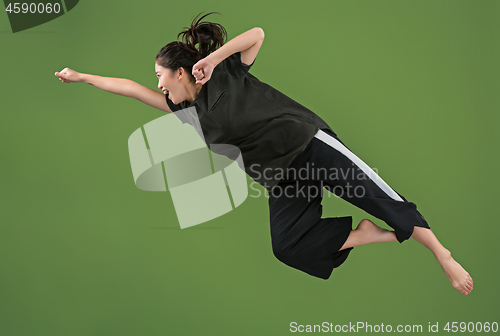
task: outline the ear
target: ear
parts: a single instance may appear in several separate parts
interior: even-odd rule
[[[179,67],[177,71],[178,71],[178,79],[182,79],[184,77],[185,73],[185,71],[183,67]]]

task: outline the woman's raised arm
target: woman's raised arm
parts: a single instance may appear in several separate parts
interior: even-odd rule
[[[105,77],[94,75],[80,73],[68,68],[64,68],[61,72],[56,72],[55,74],[63,83],[85,82],[105,91],[137,99],[142,102],[166,112],[172,112],[166,102],[165,96],[164,94],[143,86],[131,80],[123,78],[119,78]]]
[[[241,52],[241,56],[242,62],[248,65],[252,64],[263,42],[265,36],[262,28],[256,27],[239,35],[232,39],[208,56],[216,66],[218,64],[224,59],[237,52]]]

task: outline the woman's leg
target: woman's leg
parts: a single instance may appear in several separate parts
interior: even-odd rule
[[[442,267],[445,273],[449,279],[453,287],[461,292],[462,294],[467,295],[473,290],[473,281],[468,272],[458,263],[452,258],[450,251],[445,248],[441,244],[430,229],[419,227],[415,227],[412,237],[420,243],[431,250]]]
[[[417,210],[415,204],[408,201],[389,186],[368,166],[348,149],[335,135],[319,132],[315,137],[324,144],[318,148],[319,156],[324,158],[323,162],[325,167],[337,169],[341,172],[340,179],[333,180],[329,179],[323,181],[330,187],[332,192],[338,191],[343,199],[384,221],[396,231],[390,231],[380,228],[368,220],[362,220],[356,230],[352,230],[344,244],[340,250],[360,245],[378,242],[392,241],[396,240],[400,242],[412,237],[432,251],[448,277],[453,287],[465,295],[469,295],[473,285],[472,278],[451,256],[450,252],[442,246],[435,236],[424,218]],[[348,174],[354,166],[363,172],[358,175]],[[351,186],[351,195],[346,194]],[[355,193],[359,187],[359,193]]]
[[[413,238],[433,252],[438,262],[439,262],[454,288],[458,290],[464,295],[468,295],[473,290],[473,281],[468,272],[458,263],[452,257],[450,251],[445,248],[438,240],[430,229],[422,227],[415,226],[414,231],[411,237]],[[355,230],[352,230],[347,240],[340,250],[361,245],[379,242],[393,241],[397,241],[395,233],[381,228],[377,226],[372,222],[364,218]]]
[[[322,218],[322,187],[320,183],[300,180],[293,181],[289,180],[282,180],[269,194],[270,231],[273,253],[277,259],[289,266],[319,278],[328,279],[331,275],[333,269],[339,267],[347,258],[352,248],[340,249],[352,231],[352,217]]]
[[[340,250],[348,248],[372,243],[376,243],[392,241],[398,241],[394,231],[390,231],[379,227],[369,220],[364,218],[358,225],[356,229],[351,231],[346,241]]]

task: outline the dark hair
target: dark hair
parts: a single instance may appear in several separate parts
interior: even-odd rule
[[[227,33],[224,27],[220,24],[208,22],[201,22],[202,19],[213,13],[221,14],[217,12],[212,12],[198,18],[202,13],[198,14],[193,20],[190,27],[184,27],[184,30],[177,35],[177,40],[168,44],[161,48],[156,57],[156,62],[160,65],[173,71],[175,71],[181,67],[185,69],[190,74],[190,79],[193,83],[197,81],[192,74],[192,67],[197,62],[222,46],[226,41],[227,37]],[[195,47],[198,43],[198,49]],[[181,40],[178,39],[182,36]]]

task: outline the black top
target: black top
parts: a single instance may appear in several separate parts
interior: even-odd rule
[[[237,52],[225,59],[214,68],[211,78],[202,87],[195,100],[190,104],[184,101],[176,105],[166,96],[166,101],[173,112],[195,106],[206,144],[230,144],[238,147],[241,151],[246,173],[255,181],[260,184],[269,191],[278,183],[284,172],[297,155],[301,153],[320,128],[335,132],[318,116],[308,109],[272,87],[262,82],[248,72],[252,65],[247,65],[241,61],[241,53]]]

